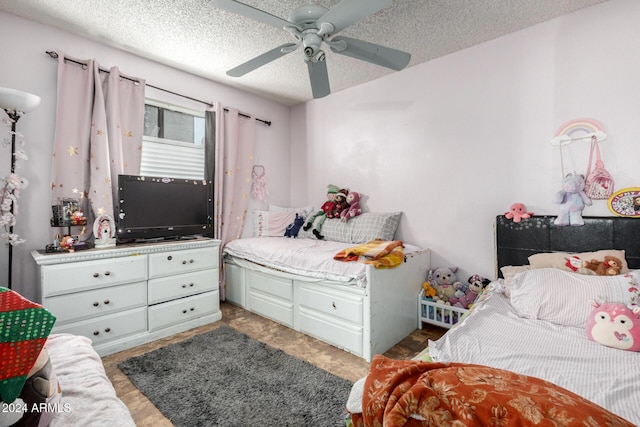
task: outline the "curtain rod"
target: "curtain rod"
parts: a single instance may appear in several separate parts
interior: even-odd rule
[[[165,89],[146,83],[145,86],[155,89],[178,96],[213,107],[213,104],[202,100],[178,93]],[[65,60],[82,66],[86,66],[88,64],[68,58],[65,58]],[[52,58],[56,59],[59,57],[56,51],[46,51],[46,53]],[[255,120],[263,123],[268,126],[271,126],[272,122],[271,121],[258,118],[255,118]],[[120,76],[124,79],[131,81],[135,83],[139,83],[138,80],[133,79],[126,76]],[[243,117],[247,118],[251,118],[251,116],[245,113],[239,112],[238,114]],[[101,72],[109,73],[109,70],[101,68],[100,69]],[[224,111],[228,111],[228,109],[224,107]]]

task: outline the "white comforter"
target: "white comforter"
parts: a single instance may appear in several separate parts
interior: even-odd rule
[[[610,348],[588,340],[584,329],[557,325],[546,321],[519,318],[498,285],[464,320],[437,341],[429,341],[429,352],[434,361],[451,361],[487,365],[545,379],[570,390],[602,406],[635,424],[640,425],[640,353]]]
[[[333,260],[334,255],[343,249],[355,246],[356,244],[300,238],[272,237],[258,237],[252,238],[237,239],[228,243],[223,250],[225,254],[250,261],[254,263],[291,274],[323,280],[330,280],[349,284],[354,283],[361,287],[366,285],[366,264],[358,262],[345,262]],[[405,245],[404,254],[417,250],[417,246]]]
[[[55,427],[84,426],[126,427],[135,425],[128,409],[124,403],[116,397],[115,391],[105,372],[101,359],[92,347],[91,342],[88,338],[69,334],[52,334],[46,344],[54,371],[59,381],[62,391],[61,405],[64,409],[57,413],[49,426]]]

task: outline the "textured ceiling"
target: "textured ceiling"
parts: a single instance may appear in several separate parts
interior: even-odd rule
[[[228,77],[226,71],[279,45],[294,41],[287,32],[216,8],[206,0],[0,0],[0,10],[68,31],[227,85],[240,88],[289,105],[312,99],[307,69],[300,49],[240,78]],[[503,35],[606,0],[395,0],[392,5],[344,30],[340,34],[406,51],[413,55],[409,67]],[[384,76],[394,71],[333,53],[326,48],[326,59],[332,93]],[[247,4],[286,19],[293,10],[309,0],[242,0]],[[337,4],[339,0],[320,0],[320,4],[328,8]],[[104,64],[105,66],[118,65],[126,72],[124,64]],[[61,46],[51,46],[46,50],[56,50]]]

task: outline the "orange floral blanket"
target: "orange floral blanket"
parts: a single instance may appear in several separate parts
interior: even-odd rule
[[[392,268],[401,264],[404,260],[403,244],[402,241],[388,241],[377,239],[360,245],[342,250],[335,255],[334,259],[340,261],[358,261],[362,256],[364,259],[364,263],[374,265],[375,268]]]
[[[633,425],[614,414],[567,390],[543,380],[485,366],[455,363],[422,362],[410,360],[393,360],[377,354],[370,365],[370,372],[365,382],[361,414],[350,414],[354,427],[375,426],[393,427],[406,426],[494,426],[498,427],[521,426],[547,426],[632,427]]]

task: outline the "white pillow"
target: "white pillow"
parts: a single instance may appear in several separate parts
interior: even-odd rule
[[[555,268],[541,268],[521,272],[513,278],[510,288],[510,297],[511,303],[518,315],[523,318],[546,320],[559,325],[580,327],[584,328],[593,307],[589,304],[589,300],[601,300],[605,302],[627,303],[629,299],[629,289],[631,284],[637,281],[640,276],[640,271],[636,271],[626,274],[614,276],[597,276],[583,275],[565,271]]]
[[[308,206],[299,208],[293,207],[282,207],[275,205],[268,205],[268,211],[273,212],[294,211],[299,213],[305,218],[310,214],[313,212],[313,206]]]
[[[282,237],[288,225],[293,223],[297,212],[292,210],[279,212],[259,211],[255,210],[254,213],[254,237]]]

